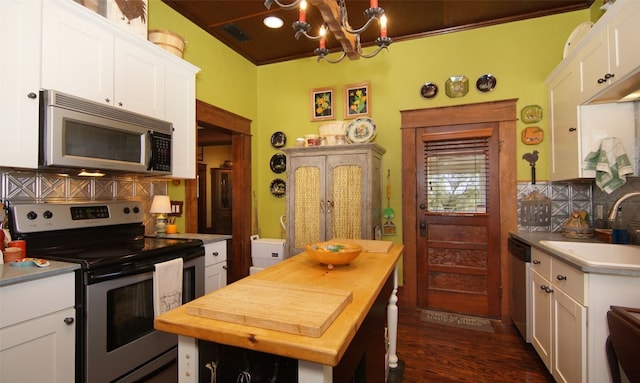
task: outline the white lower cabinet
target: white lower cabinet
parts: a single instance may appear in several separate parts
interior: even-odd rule
[[[532,247],[531,260],[531,291],[530,301],[532,313],[532,345],[557,382],[578,383],[582,382],[595,383],[604,383],[611,382],[605,348],[605,344],[608,334],[606,315],[611,306],[640,307],[640,276],[613,272],[609,270],[585,272],[545,252]]]
[[[569,383],[586,381],[586,308],[584,304],[586,274],[536,249],[532,249],[531,301],[532,307],[532,344],[557,382],[565,382]]]
[[[205,243],[205,294],[209,293],[227,285],[227,240],[217,242]]]
[[[0,382],[45,382],[66,383],[75,381],[75,304],[74,272],[52,277],[6,286],[0,288],[0,301],[2,305],[0,316]]]

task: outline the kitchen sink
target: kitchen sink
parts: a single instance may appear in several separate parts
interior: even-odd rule
[[[571,258],[581,261],[590,266],[630,268],[640,268],[640,246],[602,243],[584,242],[564,241],[542,240],[540,244],[553,250],[561,253]]]

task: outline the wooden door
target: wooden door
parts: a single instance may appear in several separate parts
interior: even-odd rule
[[[506,285],[500,283],[495,296],[486,297],[492,312],[487,316],[508,320],[510,294],[507,241],[510,230],[517,230],[516,151],[516,99],[446,107],[401,111],[402,155],[402,205],[403,239],[404,247],[402,285],[397,292],[401,304],[416,307],[421,305],[418,295],[418,281],[424,277],[419,266],[419,258],[426,254],[428,249],[426,243],[427,222],[422,222],[426,214],[421,207],[423,201],[419,198],[421,182],[425,174],[425,161],[418,160],[423,156],[424,146],[420,145],[423,129],[435,129],[442,127],[484,123],[497,124],[494,130],[499,148],[499,173],[493,175],[499,178],[499,229],[487,232],[492,252],[498,253],[489,255],[498,259],[497,270],[499,281],[505,281]],[[495,286],[487,293],[494,294]],[[432,220],[433,228],[438,223]]]
[[[212,226],[215,233],[222,234],[232,234],[232,169],[227,169],[212,168],[211,171],[212,209]]]
[[[479,123],[427,128],[418,131],[421,138],[416,144],[423,155],[417,157],[417,166],[426,170],[417,174],[419,208],[422,212],[420,219],[421,234],[418,238],[418,305],[424,308],[475,315],[495,317],[500,313],[500,257],[499,242],[500,192],[498,176],[499,172],[497,128],[496,123]]]

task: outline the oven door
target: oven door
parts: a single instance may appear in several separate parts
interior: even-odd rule
[[[85,367],[84,381],[88,383],[110,382],[117,379],[127,381],[126,376],[136,369],[136,374],[140,373],[139,369],[151,362],[177,345],[177,335],[154,330],[153,279],[153,265],[148,265],[135,274],[129,271],[121,277],[114,278],[88,285],[86,297]],[[183,291],[183,304],[202,295],[204,291],[204,257],[198,257],[184,262]]]

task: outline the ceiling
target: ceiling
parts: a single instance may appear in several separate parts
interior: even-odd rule
[[[166,4],[256,65],[261,65],[312,56],[317,43],[302,37],[296,41],[291,24],[298,19],[298,9],[284,10],[274,3],[270,10],[265,7],[264,0],[161,0]],[[395,42],[415,38],[484,26],[588,8],[595,0],[391,0],[379,0],[379,6],[383,8],[388,18],[388,34]],[[359,27],[365,23],[364,9],[368,8],[369,0],[346,0],[349,21],[352,27]],[[318,29],[324,22],[318,10],[310,5],[307,10],[307,22],[311,24],[311,34],[317,35]],[[362,43],[365,48],[372,43],[379,33],[379,28],[375,24],[362,34]],[[284,26],[279,29],[270,29],[263,25],[263,19],[271,14],[284,20]],[[327,40],[327,48],[333,51],[341,46],[330,34]],[[294,0],[279,0],[284,3],[290,3]]]

